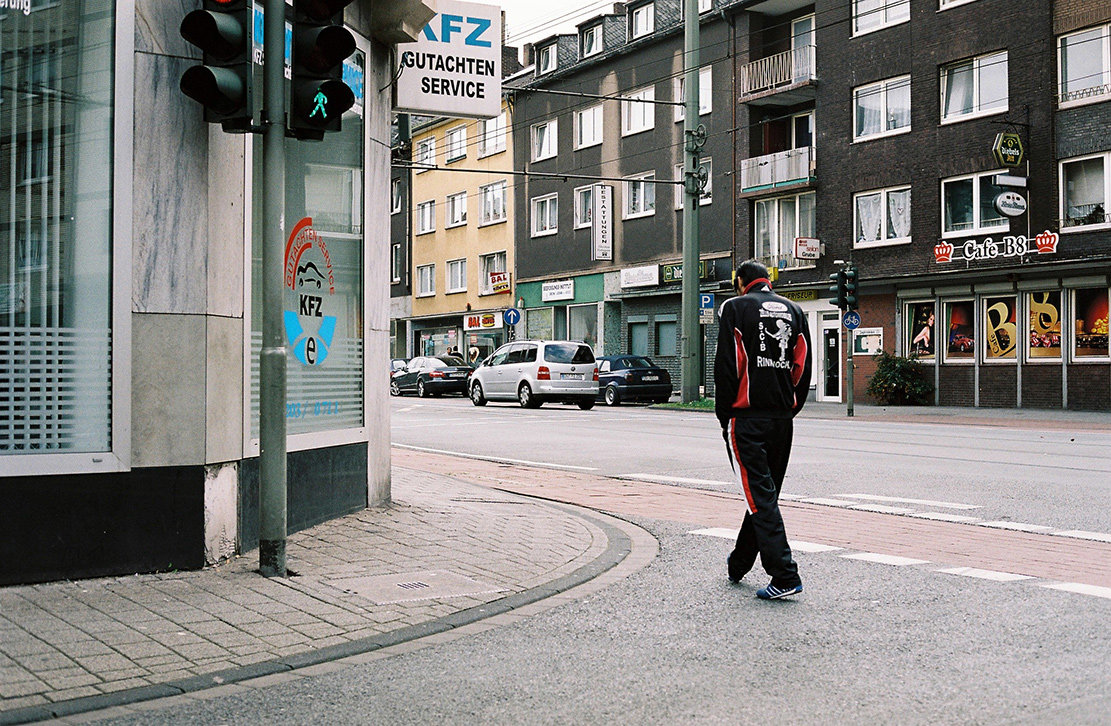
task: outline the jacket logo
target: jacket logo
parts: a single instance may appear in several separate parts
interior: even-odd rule
[[[770,367],[780,369],[789,369],[791,364],[788,360],[788,352],[791,336],[791,329],[789,324],[781,319],[774,320],[774,329],[769,329],[762,318],[759,324],[759,341],[760,353],[765,355],[756,355],[756,363],[758,368]],[[768,346],[773,342],[777,349],[777,356],[772,356]]]

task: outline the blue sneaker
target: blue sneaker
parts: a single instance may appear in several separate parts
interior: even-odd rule
[[[782,588],[778,587],[773,584],[772,584],[758,590],[756,594],[758,598],[766,600],[773,600],[795,595],[801,593],[803,589],[801,584],[788,588]]]

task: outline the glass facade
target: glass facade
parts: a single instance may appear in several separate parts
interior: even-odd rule
[[[112,339],[112,237],[114,1],[104,0],[64,3],[33,0],[27,3],[7,3],[0,11],[0,326],[0,454],[106,452],[112,447],[111,373]]]

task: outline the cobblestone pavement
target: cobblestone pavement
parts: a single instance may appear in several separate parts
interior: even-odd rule
[[[393,503],[337,519],[289,536],[288,565],[297,577],[267,579],[257,573],[257,552],[202,571],[60,582],[0,589],[0,723],[42,719],[181,693],[364,653],[509,611],[596,576],[628,554],[628,539],[616,549],[613,526],[563,507],[476,487],[443,474],[422,473],[419,460],[414,468],[394,467]]]

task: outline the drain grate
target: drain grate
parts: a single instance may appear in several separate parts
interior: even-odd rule
[[[357,595],[379,605],[409,601],[438,599],[503,592],[507,589],[450,572],[438,571],[425,571],[387,575],[330,580],[329,584],[350,594]]]

